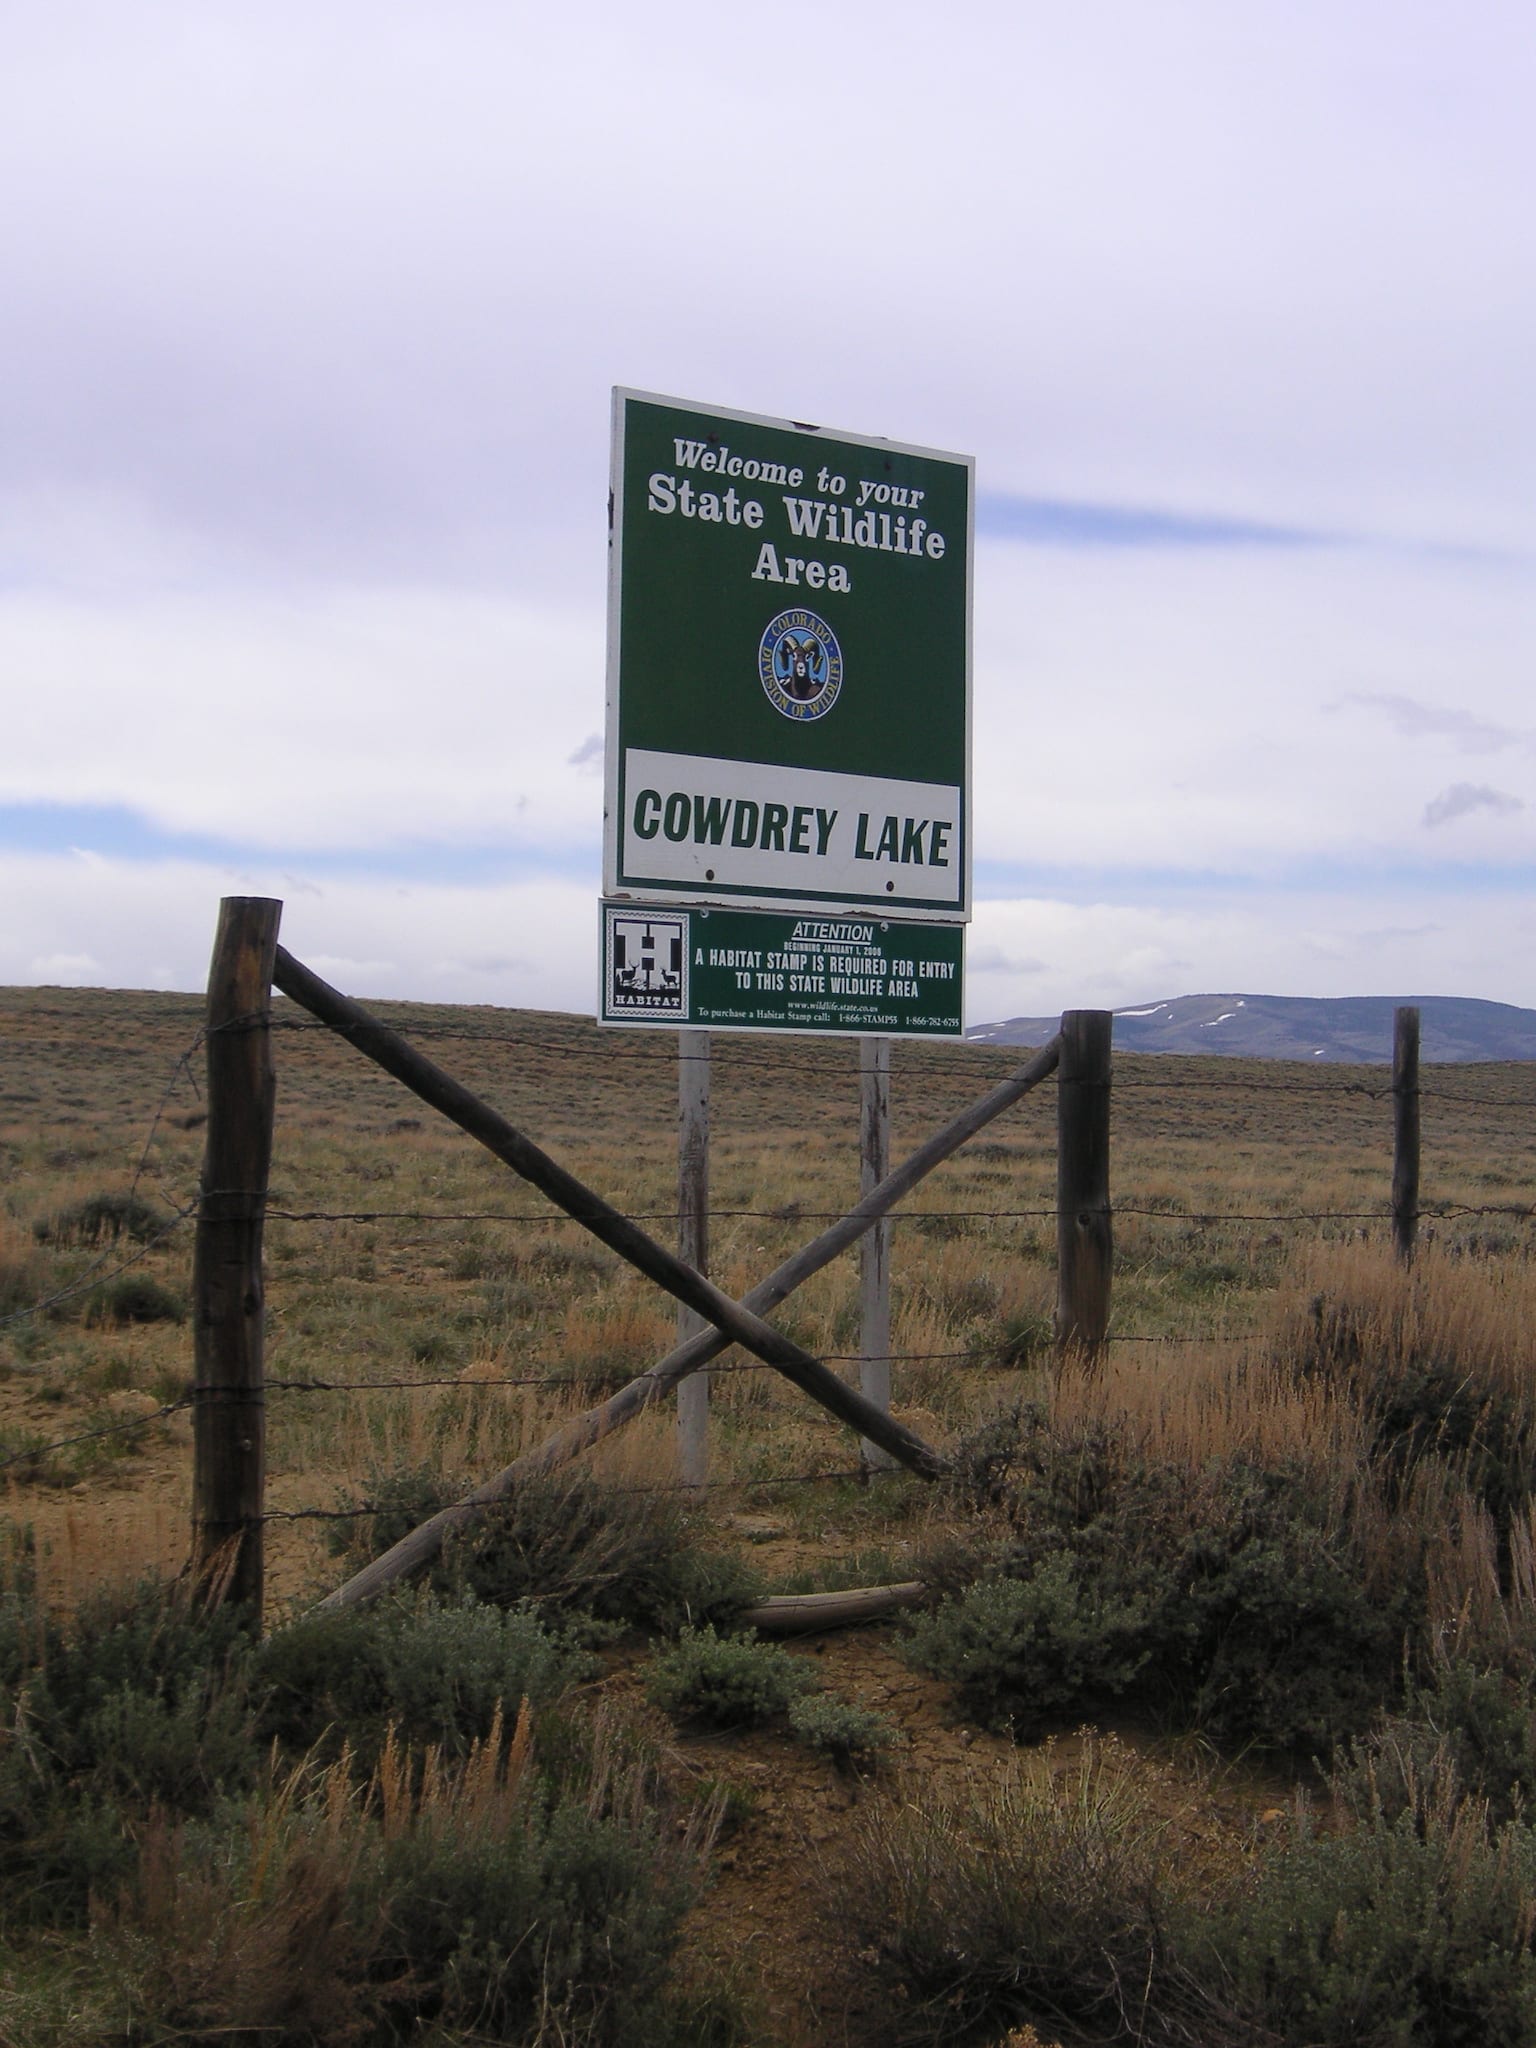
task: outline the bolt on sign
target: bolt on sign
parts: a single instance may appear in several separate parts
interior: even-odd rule
[[[605,823],[604,1018],[641,1023],[644,1005],[616,1001],[613,914],[635,905],[842,917],[961,925],[970,918],[970,666],[973,464],[970,458],[619,390],[614,393]],[[902,1030],[902,1025],[855,1022],[852,996],[824,1021],[755,1020],[773,1029]],[[760,944],[718,950],[795,952],[784,934],[764,928]],[[917,977],[884,972],[840,979],[919,984]],[[889,954],[900,965],[915,940]]]

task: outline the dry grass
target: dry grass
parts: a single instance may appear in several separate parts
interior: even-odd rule
[[[1012,2021],[1026,2023],[1012,2039],[1034,2039],[1028,2021],[1062,2028],[1072,2040],[1213,2044],[1223,2038],[1221,2012],[1167,1953],[1164,1920],[1214,1875],[1192,1863],[1187,1846],[1187,1802],[1170,1797],[1172,1783],[1111,1739],[1089,1739],[1067,1760],[1049,1745],[944,1797],[915,1782],[866,1807],[828,1887],[870,1966],[891,1988],[893,2042],[931,2045],[968,2040]]]
[[[1342,1473],[1357,1461],[1362,1423],[1348,1392],[1287,1372],[1288,1334],[1318,1293],[1349,1299],[1377,1342],[1447,1346],[1514,1387],[1528,1368],[1532,1274],[1523,1239],[1490,1258],[1488,1218],[1438,1225],[1410,1290],[1352,1212],[1384,1212],[1390,1168],[1389,1106],[1352,1070],[1122,1059],[1115,1096],[1116,1328],[1139,1341],[1118,1344],[1102,1377],[1051,1386],[1039,1351],[1053,1295],[1054,1126],[1049,1088],[1012,1113],[924,1185],[895,1224],[895,1403],[912,1425],[945,1444],[1021,1398],[1050,1397],[1060,1413],[1114,1415],[1160,1458],[1295,1458]],[[434,1466],[455,1483],[498,1468],[671,1346],[673,1309],[511,1176],[346,1047],[281,1006],[273,1210],[268,1232],[269,1375],[274,1381],[386,1381],[385,1389],[273,1393],[267,1446],[274,1506],[322,1506],[383,1470]],[[194,1195],[202,1140],[195,1065],[175,1071],[197,1028],[194,999],[13,990],[0,997],[0,1149],[10,1170],[0,1216],[0,1286],[24,1305],[75,1276],[88,1253],[36,1241],[32,1226],[105,1189],[137,1187],[168,1214]],[[672,1233],[675,1066],[665,1041],[546,1016],[385,1004],[378,1009],[666,1241]],[[715,1058],[712,1264],[723,1285],[742,1293],[855,1193],[857,1093],[853,1047],[719,1038]],[[50,1441],[177,1395],[190,1377],[190,1331],[170,1324],[98,1328],[65,1303],[56,1314],[0,1326],[0,1430],[14,1445]],[[848,1466],[852,1443],[775,1375],[732,1352],[713,1381],[712,1475],[725,1486]],[[176,1423],[59,1452],[44,1487],[12,1484],[11,1513],[45,1522],[58,1549],[79,1556],[84,1537],[63,1527],[59,1496],[80,1483],[162,1503],[174,1521],[185,1499],[186,1426]],[[1536,1115],[1427,1102],[1425,1192],[1439,1202],[1504,1201],[1536,1177]],[[1017,1063],[997,1049],[897,1045],[895,1155]],[[814,1279],[778,1311],[783,1327],[816,1351],[840,1357],[858,1350],[855,1269],[846,1258]],[[1443,1540],[1446,1603],[1473,1596],[1487,1536],[1472,1513],[1451,1512]],[[319,1569],[313,1530],[278,1524],[268,1534],[277,1578],[295,1590]],[[1431,1075],[1442,1095],[1536,1097],[1530,1069]],[[672,1473],[669,1428],[654,1417],[615,1469],[664,1482]],[[138,1269],[185,1294],[189,1241],[186,1231],[146,1253]],[[1295,1221],[1291,1211],[1351,1212],[1330,1222]],[[158,1528],[131,1535],[163,1555]]]
[[[1364,1426],[1358,1407],[1337,1389],[1299,1378],[1257,1341],[1212,1341],[1116,1349],[1100,1372],[1072,1371],[1059,1377],[1052,1392],[1052,1412],[1059,1421],[1107,1423],[1138,1446],[1148,1463],[1182,1466],[1195,1473],[1212,1464],[1243,1460],[1261,1466],[1290,1465],[1323,1475],[1357,1466],[1363,1446]]]
[[[135,1882],[96,1913],[93,1936],[107,1982],[116,1984],[118,2000],[160,2032],[197,2040],[269,2036],[342,2044],[363,2031],[368,2015],[360,1981],[367,1947],[348,1911],[349,1896],[367,1841],[366,1825],[347,1761],[320,1773],[304,1765],[279,1777],[265,1798],[249,1803],[244,1830],[211,1845],[191,1843],[185,1825],[154,1816],[142,1832]]]

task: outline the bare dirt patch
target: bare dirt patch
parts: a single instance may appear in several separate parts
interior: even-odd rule
[[[690,1918],[685,1955],[737,1984],[777,2048],[886,2048],[893,2019],[841,1923],[838,1906],[848,1825],[862,1803],[919,1788],[925,1793],[998,1774],[1018,1753],[1007,1738],[968,1726],[956,1717],[950,1686],[913,1671],[901,1658],[894,1629],[884,1626],[829,1633],[791,1646],[838,1695],[878,1710],[900,1727],[903,1740],[891,1763],[872,1777],[846,1773],[775,1729],[676,1736],[678,1765],[693,1778],[731,1787],[731,1807],[713,1882]],[[1215,1764],[1198,1750],[1164,1742],[1123,1721],[1110,1734],[1140,1762],[1158,1810],[1167,1817],[1186,1861],[1217,1873],[1251,1854],[1292,1792],[1279,1775]],[[1070,1770],[1100,1730],[1065,1731],[1044,1747],[1058,1770]],[[606,1681],[617,1694],[637,1694],[642,1683],[639,1665],[629,1661]]]

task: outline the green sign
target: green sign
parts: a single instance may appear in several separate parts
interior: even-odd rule
[[[970,909],[969,698],[973,466],[970,459],[621,391],[615,392],[604,894],[636,901],[875,912],[882,918],[964,922]]]
[[[796,913],[649,906],[611,902],[603,904],[601,1021],[608,1024],[906,1036],[961,1036],[964,929],[956,924]]]

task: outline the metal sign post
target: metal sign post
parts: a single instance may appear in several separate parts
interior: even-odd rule
[[[710,1042],[707,1031],[688,1030],[679,1033],[678,1177],[678,1255],[700,1273],[708,1272],[709,1114]],[[708,1446],[709,1372],[703,1369],[679,1384],[677,1403],[677,1448],[679,1477],[686,1486],[702,1486],[707,1482]],[[683,1343],[706,1328],[705,1320],[688,1306],[678,1306],[677,1341]]]

